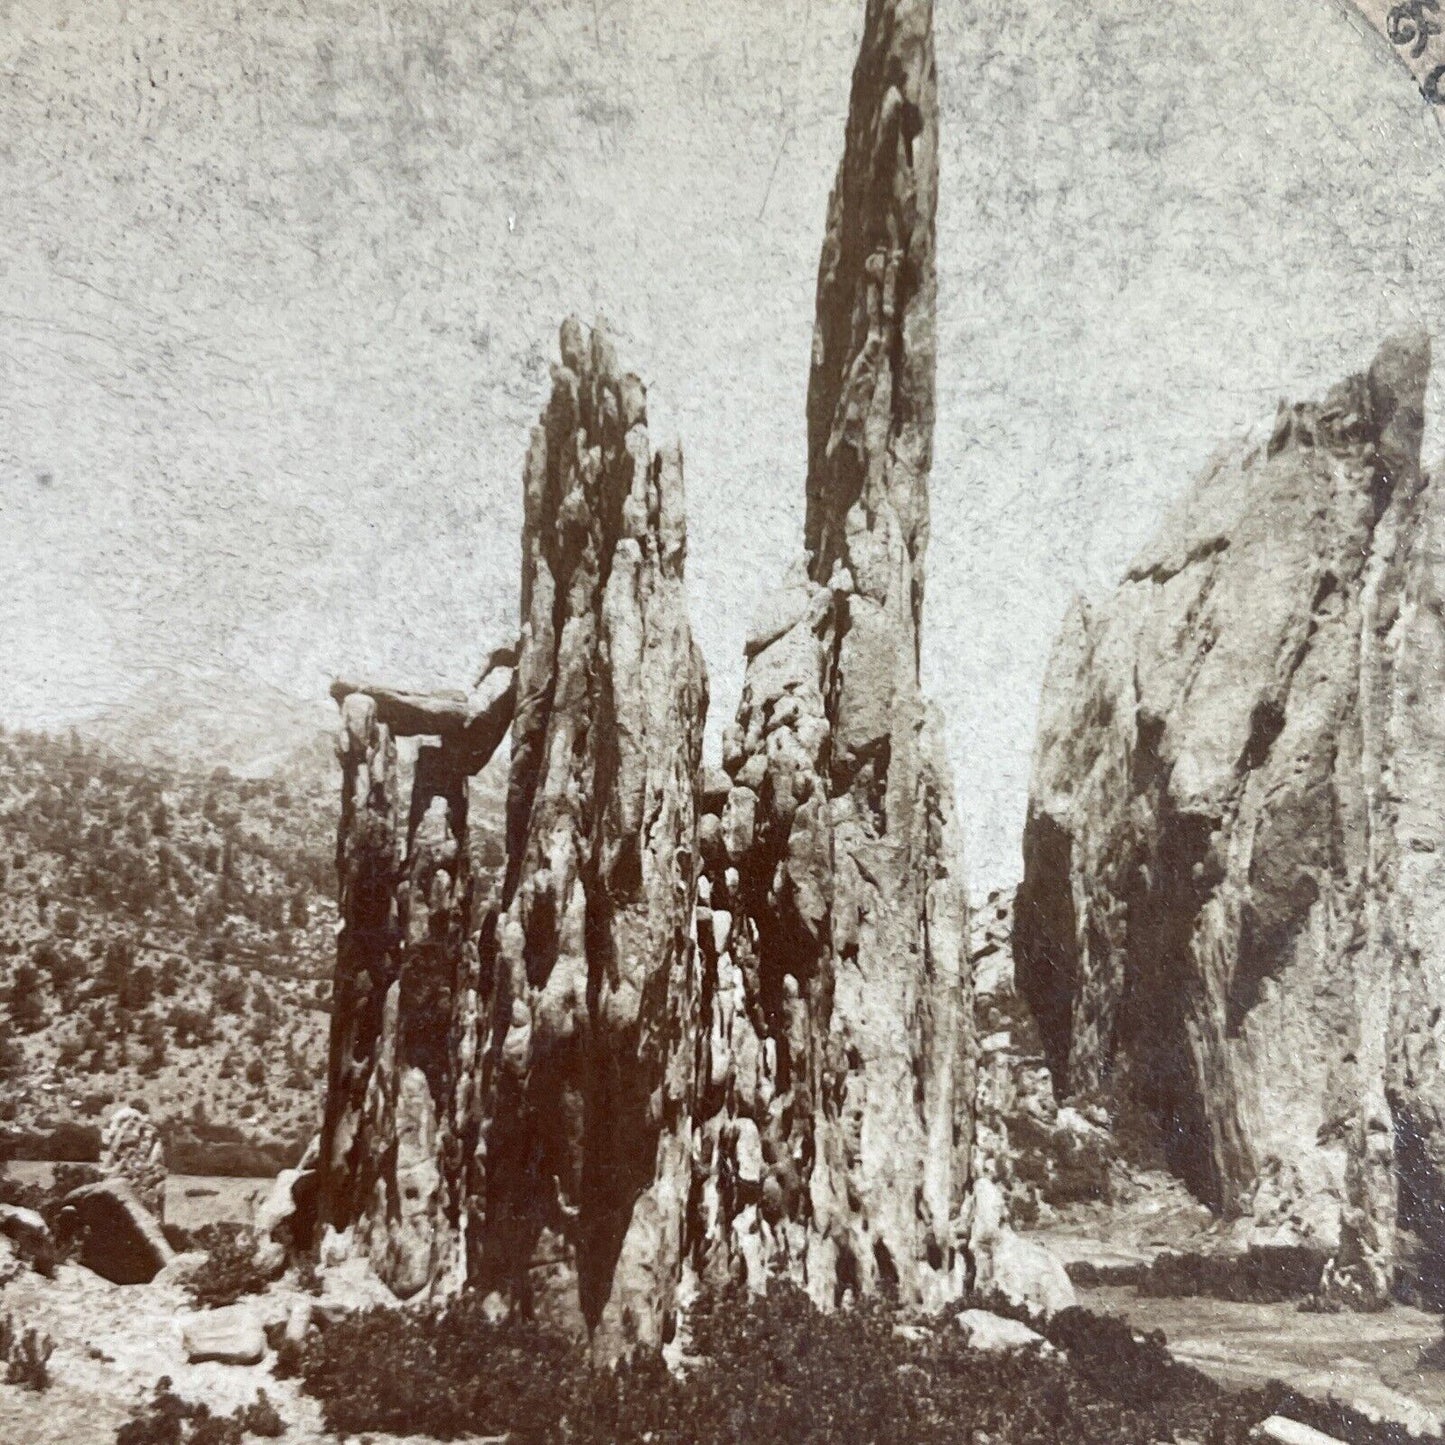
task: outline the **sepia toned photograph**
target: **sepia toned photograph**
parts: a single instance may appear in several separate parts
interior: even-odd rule
[[[1445,1445],[1445,401],[1439,236],[1445,189],[1445,6],[1437,0],[1018,0],[0,0],[0,1445],[1251,1445]]]

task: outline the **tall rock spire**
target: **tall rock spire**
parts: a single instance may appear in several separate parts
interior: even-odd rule
[[[520,644],[499,686],[474,701],[337,685],[343,712],[342,938],[326,1137],[325,1221],[352,1238],[399,1292],[465,1281],[589,1337],[600,1357],[668,1338],[678,1302],[698,1277],[794,1278],[825,1306],[864,1291],[930,1306],[959,1293],[969,1276],[967,1197],[973,1059],[961,853],[936,721],[922,698],[918,666],[933,416],[937,107],[930,6],[926,0],[870,0],[820,267],[808,420],[806,559],[763,608],[748,640],[746,681],[720,769],[699,769],[707,680],[687,622],[681,453],[650,448],[643,384],[620,370],[604,330],[564,324],[550,398],[526,459]],[[485,917],[467,887],[464,777],[490,757],[504,712],[512,727],[505,877]],[[393,734],[400,730],[438,738],[402,840]]]
[[[808,409],[807,560],[760,610],[747,643],[748,667],[737,718],[724,735],[724,769],[706,786],[700,844],[705,864],[698,937],[707,962],[705,1068],[699,1083],[699,1154],[704,1178],[690,1226],[694,1264],[705,1277],[742,1273],[758,1288],[770,1274],[794,1279],[827,1306],[852,1293],[879,1292],[927,1305],[959,1291],[967,1272],[961,1224],[970,1147],[972,1058],[961,853],[935,722],[920,693],[918,663],[933,417],[937,107],[931,5],[925,0],[870,0],[853,82],[843,159],[832,195],[820,267]]]
[[[590,1335],[603,1356],[634,1342],[660,1343],[670,1316],[690,1174],[689,1140],[698,982],[691,939],[695,889],[695,792],[707,698],[706,671],[690,634],[683,579],[686,542],[681,451],[653,452],[647,433],[645,390],[636,376],[620,372],[606,331],[569,320],[561,329],[561,364],[526,462],[521,641],[508,806],[508,862],[500,912],[482,932],[480,973],[491,993],[482,1010],[492,1021],[476,1104],[471,1247],[473,1281]]]

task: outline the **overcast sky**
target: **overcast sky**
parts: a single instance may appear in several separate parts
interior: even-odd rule
[[[675,428],[687,453],[692,617],[713,678],[712,740],[736,705],[748,612],[796,554],[801,532],[806,377],[818,243],[841,131],[862,0],[249,0],[245,6],[205,0],[0,0],[0,722],[52,728],[104,714],[194,723],[197,738],[327,721],[326,682],[338,670],[455,686],[516,623],[521,460],[563,314],[607,312],[652,392],[654,429]],[[1053,633],[1073,591],[1106,589],[1207,456],[1289,395],[1308,396],[1365,363],[1383,332],[1436,311],[1445,154],[1439,126],[1382,42],[1331,0],[937,3],[943,108],[939,396],[925,646],[928,682],[945,709],[976,888],[1015,876],[1038,686]]]

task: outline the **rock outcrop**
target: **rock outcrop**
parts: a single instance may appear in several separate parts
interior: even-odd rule
[[[337,683],[342,719],[341,928],[328,1100],[316,1182],[327,1260],[361,1254],[398,1295],[474,1284],[496,1302],[572,1327],[602,1357],[671,1338],[677,1306],[699,1277],[794,1278],[828,1306],[852,1290],[929,1306],[960,1292],[969,1276],[972,1031],[960,849],[937,723],[922,698],[918,670],[933,420],[938,105],[928,0],[870,0],[823,252],[808,410],[807,559],[763,609],[749,642],[745,690],[720,769],[699,766],[708,687],[686,616],[682,454],[651,449],[643,383],[620,369],[604,329],[565,323],[551,394],[526,461],[520,639],[470,697]],[[488,758],[511,721],[505,872],[490,907],[472,897],[466,853],[466,777]],[[404,825],[395,736],[426,736]]]
[[[1439,1238],[1445,1167],[1441,1066],[1445,996],[1445,748],[1437,691],[1445,654],[1439,486],[1423,479],[1419,461],[1429,340],[1412,335],[1387,342],[1369,367],[1314,404],[1282,405],[1271,434],[1218,459],[1105,603],[1076,603],[1057,643],[1045,683],[1016,910],[1015,957],[1061,1096],[1094,1097],[1152,1136],[1172,1168],[1217,1210],[1246,1218],[1251,1242],[1312,1244],[1333,1255],[1326,1290],[1349,1303],[1377,1304],[1390,1289],[1397,1221]]]
[[[690,1225],[695,1266],[704,1277],[792,1278],[828,1307],[851,1293],[882,1293],[925,1306],[957,1293],[968,1274],[962,1219],[970,1145],[971,1059],[961,855],[937,725],[921,694],[918,671],[934,405],[935,289],[934,242],[938,122],[931,7],[927,0],[870,0],[853,81],[844,155],[832,195],[820,265],[809,399],[805,560],[759,611],[750,633],[742,703],[724,738],[724,772],[707,776],[699,838],[704,864],[698,939],[706,961],[699,1142],[702,1185]]]
[[[642,381],[620,369],[603,326],[588,333],[574,320],[564,324],[550,402],[533,437],[525,472],[521,642],[507,809],[507,865],[500,907],[483,930],[478,985],[463,1007],[463,1028],[481,1028],[485,1056],[467,1127],[477,1135],[471,1155],[472,1279],[536,1311],[584,1327],[604,1355],[634,1340],[660,1344],[671,1315],[690,1174],[690,1124],[699,982],[691,937],[696,885],[696,791],[707,697],[706,670],[691,637],[684,588],[686,534],[681,451],[651,449]]]
[[[129,1105],[118,1107],[107,1121],[101,1136],[100,1169],[106,1177],[122,1179],[129,1183],[140,1203],[159,1220],[164,1218],[164,1195],[167,1170],[164,1145],[160,1132],[149,1116]]]
[[[340,920],[326,1103],[317,1175],[317,1221],[341,1240],[331,1253],[358,1252],[400,1298],[459,1287],[465,1277],[464,1225],[466,1173],[457,1102],[470,1096],[476,1022],[458,1012],[460,999],[475,989],[477,963],[467,839],[468,782],[503,737],[516,693],[510,667],[500,658],[479,681],[471,699],[446,694],[433,702],[381,688],[339,684],[333,690],[342,711],[337,747],[343,773],[342,814],[338,845]],[[422,735],[412,772],[409,809],[403,817],[396,737]]]

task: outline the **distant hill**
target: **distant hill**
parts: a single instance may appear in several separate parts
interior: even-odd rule
[[[252,676],[213,671],[167,673],[163,684],[138,688],[130,698],[83,725],[82,733],[123,757],[171,769],[190,770],[223,766],[238,777],[257,778],[293,770],[299,760],[324,778],[332,756],[328,733],[335,723],[335,708],[323,691],[309,704]]]
[[[323,1095],[336,924],[335,859],[339,774],[328,736],[314,729],[308,740],[272,760],[269,775],[242,777],[225,765],[208,770],[138,760],[87,738],[0,731],[0,1114],[0,1152],[34,1158],[52,1148],[72,1157],[112,1102],[140,1102],[168,1129],[174,1162],[185,1172],[235,1173],[270,1169],[316,1130]],[[505,761],[500,758],[474,783],[470,833],[482,898],[500,861]],[[140,748],[154,760],[167,744]]]
[[[336,908],[334,903],[335,765],[315,751],[268,778],[239,778],[222,766],[206,774],[135,762],[81,738],[0,732],[0,994],[9,1022],[0,1038],[0,1119],[15,1129],[46,1131],[66,1122],[96,1121],[112,1100],[141,1100],[179,1136],[259,1139],[288,1145],[315,1127],[324,1069]]]

